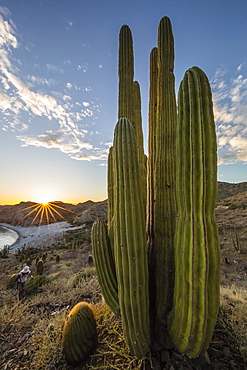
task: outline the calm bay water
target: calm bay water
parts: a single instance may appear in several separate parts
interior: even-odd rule
[[[11,245],[15,243],[18,238],[18,234],[13,230],[0,226],[0,250],[3,249],[5,245],[11,246]]]

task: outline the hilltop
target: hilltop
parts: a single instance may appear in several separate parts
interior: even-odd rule
[[[66,221],[72,224],[80,224],[89,222],[94,220],[93,214],[106,218],[107,212],[107,200],[100,202],[96,202],[89,200],[87,201],[76,205],[59,201],[60,202],[50,202],[48,211],[47,212],[45,206],[43,210],[39,203],[31,202],[24,202],[14,205],[8,205],[0,206],[0,223],[4,223],[15,226],[22,226],[24,227],[44,225],[59,222]]]
[[[50,202],[53,217],[48,211],[48,218],[45,212],[40,211],[40,205],[37,203],[29,201],[13,205],[6,205],[0,206],[0,223],[5,223],[15,226],[17,225],[25,227],[45,225],[50,223],[66,221],[72,224],[80,225],[86,223],[91,223],[97,217],[107,219],[107,200],[96,202],[89,200],[88,201],[76,204],[66,203],[59,201]],[[235,183],[218,182],[218,190],[217,207],[216,212],[219,219],[221,219],[220,215],[223,211],[224,214],[227,208],[230,212],[234,209],[244,210],[246,206],[247,182]],[[240,223],[243,222],[239,219]]]

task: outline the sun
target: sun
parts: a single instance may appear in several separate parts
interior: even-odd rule
[[[51,196],[52,195],[47,193],[43,193],[37,196],[35,201],[40,204],[44,205],[48,205],[48,203],[52,202]]]

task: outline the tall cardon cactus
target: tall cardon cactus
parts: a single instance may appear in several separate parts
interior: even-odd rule
[[[211,91],[208,80],[204,72],[197,67],[193,67],[187,71],[180,86],[178,98],[178,110],[179,114],[177,138],[177,161],[176,194],[178,209],[178,216],[175,239],[175,269],[176,267],[173,311],[170,316],[170,332],[174,343],[178,349],[192,357],[195,357],[207,349],[213,333],[219,305],[219,289],[220,255],[215,210],[217,190],[217,173],[216,140]]]
[[[125,118],[120,118],[115,128],[113,148],[114,150],[114,182],[115,186],[114,191],[114,250],[119,297],[120,310],[122,317],[124,330],[126,341],[131,351],[139,358],[143,357],[148,352],[150,343],[149,304],[148,281],[148,262],[146,246],[145,219],[144,196],[141,190],[141,178],[138,161],[138,155],[136,137],[133,126],[129,120]]]
[[[150,53],[150,84],[148,158],[146,175],[145,161],[140,120],[136,120],[138,110],[140,117],[140,102],[139,85],[133,81],[134,69],[133,44],[131,32],[128,26],[123,26],[120,32],[119,63],[119,120],[115,129],[113,147],[109,151],[108,172],[108,226],[99,231],[100,221],[96,221],[92,230],[93,253],[98,255],[95,259],[97,272],[106,301],[113,310],[119,310],[123,323],[125,339],[132,353],[140,358],[146,355],[157,342],[163,348],[174,346],[180,351],[193,358],[206,351],[213,333],[219,305],[219,283],[220,255],[217,228],[214,212],[217,192],[216,149],[216,139],[210,87],[206,75],[196,66],[187,71],[180,87],[178,103],[178,117],[175,97],[174,64],[174,43],[171,24],[169,18],[165,17],[160,20],[158,31],[158,45]],[[102,258],[104,251],[111,253]]]
[[[165,17],[160,20],[158,31],[158,45],[157,52],[153,50],[152,55],[150,77],[150,96],[149,127],[149,159],[150,163],[148,197],[150,200],[149,206],[151,207],[148,227],[149,235],[150,277],[150,291],[153,293],[151,302],[152,314],[152,319],[154,322],[156,340],[163,345],[168,345],[169,339],[166,331],[167,323],[167,315],[171,308],[174,278],[174,240],[176,213],[175,188],[175,136],[177,121],[175,91],[175,80],[173,72],[174,66],[174,42],[171,24],[168,17]],[[156,61],[157,67],[154,66]],[[154,105],[154,100],[157,105]]]

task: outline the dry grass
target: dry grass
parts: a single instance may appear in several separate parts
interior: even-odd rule
[[[239,348],[241,355],[247,360],[247,302],[247,290],[240,288],[236,284],[229,287],[221,287],[221,300],[219,320],[221,320],[221,324],[229,333],[234,339],[236,343],[236,347]]]
[[[6,290],[6,284],[8,276],[15,272],[17,263],[14,256],[10,256],[8,260],[4,265],[5,273],[2,274],[1,292],[3,293],[4,302],[0,303],[0,342],[3,361],[0,360],[0,369],[6,369],[61,370],[77,369],[86,370],[112,369],[116,370],[131,369],[143,369],[148,368],[149,359],[139,361],[129,353],[124,341],[121,320],[113,314],[103,301],[97,279],[92,268],[87,266],[87,254],[83,257],[81,252],[60,252],[62,260],[58,263],[49,260],[49,253],[44,271],[49,283],[43,286],[39,292],[27,298],[22,302],[18,302],[16,292]],[[76,368],[70,367],[65,361],[62,351],[61,340],[62,330],[65,319],[72,307],[80,301],[86,301],[93,305],[96,314],[98,337],[99,344],[95,353],[88,359],[87,363]],[[240,349],[242,356],[247,359],[247,290],[240,288],[236,285],[228,287],[224,286],[221,290],[221,308],[219,318],[220,325],[224,328],[225,333],[231,337],[236,347]]]

